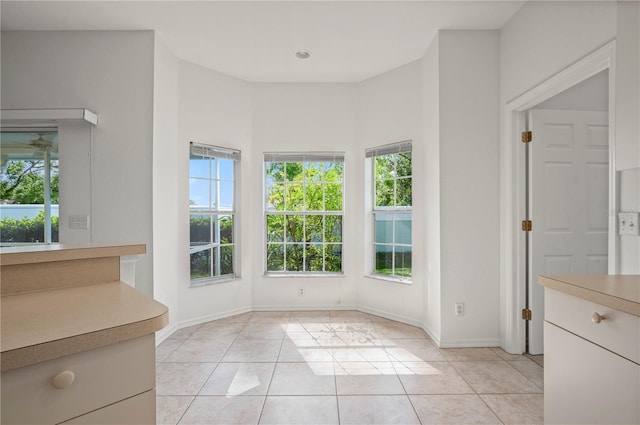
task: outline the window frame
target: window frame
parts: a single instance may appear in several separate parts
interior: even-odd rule
[[[189,269],[189,275],[190,287],[198,287],[235,280],[239,277],[240,251],[238,209],[239,175],[241,152],[234,149],[212,145],[189,142],[189,162],[194,154],[209,159],[209,178],[192,176],[191,168],[189,164],[189,184],[191,185],[192,179],[207,181],[209,185],[209,194],[211,194],[212,185],[216,183],[216,208],[212,207],[211,198],[207,207],[195,210],[189,205],[189,258],[191,263],[191,254],[206,250],[212,250],[209,276],[195,279],[191,277],[191,264]],[[199,245],[193,245],[191,241],[191,220],[193,216],[209,216],[210,227],[210,242]],[[232,220],[232,243],[220,243],[220,226],[214,224],[215,217],[223,217],[230,216]],[[232,205],[230,210],[221,208],[220,197],[220,183],[232,183]],[[232,272],[224,274],[213,274],[214,269],[221,273],[221,266],[222,248],[232,246]],[[213,159],[224,159],[233,161],[232,181],[220,177],[220,162]],[[191,200],[191,186],[188,193]],[[215,171],[210,167],[215,164]],[[217,252],[214,259],[213,252]],[[218,235],[214,239],[214,233]]]
[[[43,240],[34,242],[27,241],[11,242],[0,242],[0,246],[50,245],[51,244],[60,243],[61,228],[60,223],[60,196],[59,192],[57,205],[52,203],[52,184],[55,176],[60,176],[60,159],[58,151],[59,142],[59,130],[57,125],[52,126],[47,124],[42,126],[27,126],[23,127],[9,126],[0,126],[0,139],[4,139],[8,135],[22,134],[32,137],[52,136],[51,146],[55,145],[55,149],[45,149],[39,152],[44,156],[36,159],[30,155],[38,151],[37,145],[33,147],[33,151],[27,156],[21,152],[6,152],[2,156],[6,156],[5,161],[42,161],[43,197],[42,211],[44,215]],[[57,224],[57,234],[54,239],[54,220]],[[11,204],[0,207],[0,212],[6,208],[11,208]],[[52,213],[54,205],[58,211],[56,216]],[[39,204],[13,204],[17,206],[22,205],[41,205]],[[5,214],[0,214],[1,218],[6,218]],[[22,222],[26,217],[17,220]],[[5,151],[13,149],[5,147]],[[58,168],[54,174],[54,168]],[[0,146],[0,151],[4,150]],[[3,165],[3,175],[5,170]]]
[[[264,261],[263,267],[264,277],[344,277],[344,233],[345,169],[344,152],[280,152],[274,153],[265,152],[263,162],[263,223],[264,227],[263,236]],[[300,184],[304,189],[307,184],[323,184],[322,210],[307,210],[303,207],[299,210],[268,210],[268,184],[267,167],[268,163],[303,163],[303,180],[299,182],[287,181],[286,176],[282,182],[274,182],[278,184],[283,184],[283,188],[286,192],[287,184]],[[322,242],[308,242],[304,236],[302,241],[287,241],[286,229],[283,229],[283,242],[270,242],[268,234],[268,221],[270,216],[283,216],[283,223],[289,216],[302,216],[303,228],[303,234],[306,235],[307,217],[314,216],[322,216]],[[338,186],[338,182],[328,181],[323,178],[309,183],[306,179],[307,163],[330,162],[343,164],[340,183],[341,205],[341,210],[326,210],[326,188],[329,184]],[[303,250],[302,271],[286,270],[287,254],[287,246],[296,244],[302,245]],[[307,263],[307,245],[322,245],[323,271],[305,270]],[[269,245],[277,245],[282,244],[283,250],[283,270],[268,270]],[[325,258],[327,246],[339,246],[340,254],[340,271],[327,271]],[[340,242],[326,241],[327,216],[340,216]],[[306,191],[303,189],[303,206],[306,205]]]
[[[397,217],[409,215],[413,233],[413,200],[410,206],[402,206],[380,207],[376,206],[376,184],[378,180],[376,174],[376,157],[407,152],[412,153],[412,140],[406,140],[366,149],[365,158],[369,162],[365,168],[370,175],[365,180],[369,182],[369,194],[368,217],[370,234],[369,239],[370,255],[367,261],[367,269],[366,277],[405,284],[412,284],[413,274],[413,268],[409,277],[395,274],[396,247],[408,247],[411,251],[411,264],[413,259],[413,234],[409,244],[396,242],[395,235],[396,228],[395,223]],[[389,215],[393,216],[391,243],[376,243],[376,215]],[[392,250],[392,274],[376,273],[376,247],[380,245],[390,246]],[[411,174],[407,176],[394,176],[394,204],[397,196],[397,180],[411,178],[412,195],[413,199],[413,162],[412,160]]]

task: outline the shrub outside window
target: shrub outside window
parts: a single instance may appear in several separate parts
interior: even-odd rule
[[[189,208],[190,212],[190,276],[192,286],[235,278],[236,262],[236,225],[235,192],[237,167],[240,159],[240,151],[212,146],[191,143],[190,150]]]
[[[16,129],[0,132],[0,149],[2,156],[0,179],[0,245],[5,246],[15,246],[25,244],[47,244],[59,242],[59,191],[58,134],[56,128],[35,128],[33,129]]]
[[[373,161],[373,198],[372,212],[373,220],[373,262],[374,268],[371,274],[400,279],[404,281],[410,280],[412,275],[412,160],[411,141],[376,147],[368,150],[365,155]]]
[[[342,250],[344,153],[309,153],[301,154],[279,153],[267,153],[265,157],[265,207],[266,253],[265,269],[267,274],[301,274],[318,275],[342,274]]]

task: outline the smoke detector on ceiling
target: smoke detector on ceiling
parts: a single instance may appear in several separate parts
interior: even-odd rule
[[[296,51],[295,56],[299,59],[306,59],[310,58],[311,54],[312,53],[306,50],[302,50],[297,52]]]

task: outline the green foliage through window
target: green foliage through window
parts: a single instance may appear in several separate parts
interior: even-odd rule
[[[43,209],[36,217],[30,219],[26,217],[19,220],[4,217],[0,222],[0,241],[3,243],[44,243],[44,235],[45,217]],[[52,242],[59,242],[59,224],[58,217],[51,216],[51,236]]]
[[[374,233],[374,274],[403,278],[412,278],[412,217],[411,213],[412,203],[412,154],[409,144],[408,148],[400,149],[394,153],[385,153],[373,155],[374,191],[373,219]]]
[[[265,165],[265,205],[266,213],[266,272],[300,272],[317,273],[342,271],[342,239],[343,181],[344,163],[340,161],[305,161],[301,162],[267,161]]]
[[[216,156],[215,147],[192,146],[190,160],[190,199],[189,203],[190,213],[190,275],[192,281],[212,279],[217,277],[234,275],[235,229],[235,196],[234,192],[236,160],[221,156]]]
[[[10,201],[15,204],[44,204],[44,160],[18,160],[16,161],[9,161],[4,169],[0,182],[0,199],[4,201]],[[51,194],[51,204],[58,204],[59,193],[58,160],[51,161],[51,182],[50,186]]]

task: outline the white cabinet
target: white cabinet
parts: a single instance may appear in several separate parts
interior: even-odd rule
[[[640,342],[640,317],[626,313],[549,288],[545,288],[545,322],[544,327],[545,349],[545,366],[544,411],[546,424],[640,424]]]
[[[155,341],[153,333],[142,337],[5,372],[1,374],[2,412],[2,424],[56,424],[78,417],[78,423],[83,422],[81,415],[94,415],[84,419],[92,423],[114,418],[111,423],[128,423],[151,424],[155,422]],[[102,412],[104,406],[115,406]],[[149,403],[149,393],[154,395]],[[127,417],[130,422],[123,422]]]
[[[150,425],[155,423],[155,333],[168,323],[168,308],[121,281],[120,258],[145,254],[145,245],[105,245],[71,246],[54,244],[0,249],[0,339],[2,343],[0,349],[0,424],[30,425],[70,423],[87,424]]]
[[[62,423],[65,425],[111,425],[115,424],[120,425],[131,425],[152,424],[156,423],[155,415],[156,395],[156,391],[152,390],[139,395],[119,402],[91,412]]]

